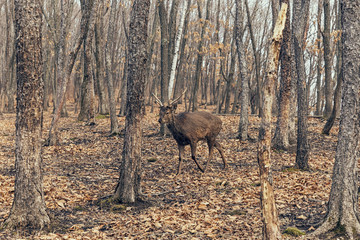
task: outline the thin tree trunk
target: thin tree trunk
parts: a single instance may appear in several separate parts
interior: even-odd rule
[[[293,7],[293,26],[292,26],[295,56],[296,68],[296,72],[298,92],[298,121],[297,142],[296,167],[300,169],[307,170],[309,169],[308,161],[309,157],[310,148],[308,140],[308,126],[307,122],[308,110],[308,104],[306,100],[306,93],[305,89],[306,85],[305,77],[304,46],[306,38],[307,26],[309,11],[310,0],[295,0]]]
[[[93,17],[93,13],[92,9],[94,5],[88,5],[89,10],[84,13],[81,19],[80,28],[81,26],[81,33],[76,45],[75,49],[70,53],[70,60],[67,66],[66,71],[67,76],[65,76],[65,80],[61,82],[61,86],[58,87],[56,95],[57,100],[49,131],[49,134],[47,139],[45,145],[53,145],[58,142],[58,138],[56,129],[58,121],[60,118],[61,111],[65,101],[65,95],[68,83],[70,79],[72,70],[74,66],[78,53],[82,45],[84,39],[87,38],[90,23]]]
[[[106,79],[108,92],[109,96],[110,118],[111,125],[110,128],[110,134],[117,134],[119,131],[118,122],[116,114],[116,110],[115,93],[113,80],[111,72],[112,67],[111,54],[111,53],[114,54],[113,49],[114,51],[114,44],[113,42],[114,38],[113,38],[115,31],[114,25],[116,9],[117,4],[117,0],[113,0],[112,3],[110,12],[108,32],[107,41],[105,47],[105,59]]]
[[[241,10],[241,0],[237,0],[236,3],[236,41],[238,58],[239,66],[239,71],[240,79],[237,81],[241,81],[241,92],[240,96],[241,108],[239,125],[238,132],[238,138],[244,141],[248,139],[248,129],[249,121],[248,117],[249,113],[248,114],[249,102],[249,76],[247,72],[243,41],[243,30],[239,28],[242,27],[241,21],[242,17],[240,16]]]
[[[330,43],[331,45],[330,27],[331,29],[330,22],[331,18],[330,11],[330,0],[324,0],[323,4],[324,10],[324,29],[323,34],[324,56],[325,79],[325,81],[324,79],[325,85],[325,103],[324,116],[326,119],[330,116],[332,109],[332,96],[333,91],[332,76],[332,65],[331,48]]]
[[[341,57],[342,52],[342,48],[341,41],[337,41],[337,62],[336,66],[337,76],[337,84],[334,95],[334,100],[333,109],[331,114],[323,128],[322,133],[328,135],[329,135],[331,129],[335,121],[336,117],[338,114],[340,106],[341,95],[342,77],[342,70],[341,66],[342,62],[342,55]],[[341,31],[341,20],[340,22],[341,16],[341,10],[340,7],[337,16],[337,29]]]
[[[275,203],[271,170],[271,132],[272,106],[273,96],[275,93],[275,86],[274,82],[277,81],[278,64],[282,38],[282,32],[285,26],[286,14],[288,7],[286,3],[283,3],[274,29],[274,34],[272,39],[272,43],[269,50],[267,66],[267,73],[264,84],[263,93],[263,116],[261,119],[261,123],[259,131],[259,139],[257,149],[257,155],[260,173],[260,182],[261,186],[260,197],[262,214],[263,228],[263,239],[281,239],[281,232],[280,232],[278,215]]]
[[[206,29],[210,16],[210,9],[211,1],[213,0],[206,0],[206,15],[204,24],[202,26],[199,45],[198,46],[198,51],[196,65],[195,75],[193,92],[192,107],[192,111],[196,111],[198,107],[198,101],[197,103],[199,84],[200,86],[200,81],[202,68],[203,58],[204,56],[203,47],[205,40],[204,36],[205,36]],[[200,2],[198,1],[199,18],[202,19],[200,6]]]
[[[261,94],[262,94],[261,90],[262,88],[261,83],[260,70],[260,55],[257,49],[257,45],[253,31],[252,21],[248,4],[248,0],[245,0],[246,11],[247,13],[248,25],[254,56],[255,66],[256,84],[257,82],[256,95],[255,104],[257,105],[259,112],[259,116],[262,117],[262,104],[261,100],[262,98]]]
[[[176,68],[177,62],[179,55],[180,41],[182,37],[184,23],[185,21],[185,14],[187,10],[188,6],[187,5],[187,1],[184,1],[181,10],[181,14],[180,21],[178,29],[176,36],[175,42],[174,55],[172,61],[170,74],[169,85],[168,94],[169,92],[169,99],[173,96],[173,92],[175,77]]]
[[[318,54],[317,59],[317,75],[316,90],[317,94],[316,107],[315,115],[321,115],[321,110],[322,112],[321,105],[323,95],[322,93],[321,84],[322,60],[321,41],[320,42],[321,34],[321,25],[322,5],[322,0],[318,0],[318,4],[317,23],[318,27],[317,28],[317,50]]]
[[[94,33],[94,29],[95,21],[91,21],[89,27],[89,32],[87,38],[83,39],[83,54],[84,58],[83,77],[83,81],[81,87],[81,95],[80,112],[78,116],[78,121],[86,121],[90,125],[95,124],[95,110],[94,82],[92,64],[92,46]],[[98,8],[97,0],[87,0],[87,3],[83,3],[82,8],[83,11],[87,11],[89,9],[87,4],[94,4],[95,8]]]
[[[272,141],[273,147],[277,149],[287,150],[289,147],[289,131],[288,133],[289,125],[290,104],[291,82],[291,40],[290,17],[290,11],[287,11],[285,26],[283,33],[283,38],[280,55],[281,60],[281,64],[280,95],[278,105],[278,117],[275,130],[274,137]],[[282,0],[281,2],[289,5],[289,0]]]

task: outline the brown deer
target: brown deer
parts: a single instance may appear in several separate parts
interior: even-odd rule
[[[177,175],[181,173],[182,160],[185,146],[190,144],[191,150],[191,156],[202,173],[205,171],[209,162],[212,157],[214,147],[218,150],[222,158],[224,166],[224,170],[227,166],[227,163],[225,159],[221,145],[215,140],[222,128],[222,122],[220,118],[210,113],[201,111],[195,112],[183,112],[175,115],[175,111],[177,107],[177,103],[186,90],[186,89],[179,97],[172,101],[166,107],[153,93],[153,95],[160,106],[160,117],[158,121],[167,125],[168,128],[172,134],[178,145],[179,153],[179,163],[177,173]],[[204,168],[202,168],[196,159],[196,153],[197,143],[202,140],[203,141],[207,141],[209,152],[209,156]]]

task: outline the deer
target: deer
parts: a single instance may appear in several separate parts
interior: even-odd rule
[[[177,104],[181,97],[186,92],[186,88],[180,96],[164,105],[155,94],[152,94],[160,107],[158,122],[167,126],[177,143],[179,152],[179,162],[176,175],[181,174],[182,161],[186,144],[191,146],[191,156],[197,166],[202,173],[204,173],[212,157],[214,147],[217,149],[221,156],[225,170],[227,167],[227,163],[221,145],[216,140],[216,139],[222,128],[222,122],[220,118],[210,113],[205,111],[187,112],[183,112],[176,114]],[[204,168],[202,168],[196,158],[196,150],[198,141],[206,141],[208,145],[209,155]]]

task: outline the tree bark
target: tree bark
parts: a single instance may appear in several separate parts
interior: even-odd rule
[[[337,79],[337,84],[334,95],[334,99],[333,108],[330,116],[326,122],[322,131],[323,134],[329,135],[331,129],[335,121],[336,117],[338,114],[340,107],[341,94],[342,78],[342,66],[341,68],[342,60],[342,48],[341,41],[337,41],[337,61],[336,65]],[[341,9],[339,8],[337,16],[337,29],[341,31]]]
[[[113,197],[117,201],[125,203],[133,203],[141,198],[141,189],[140,183],[141,177],[141,157],[142,135],[142,121],[144,109],[144,93],[146,74],[146,68],[147,54],[146,50],[148,18],[150,4],[150,0],[135,0],[133,4],[130,18],[129,37],[128,47],[129,51],[127,90],[127,95],[126,112],[124,146],[122,157],[122,162],[120,170],[120,178]]]
[[[177,62],[179,55],[180,42],[182,37],[184,23],[185,21],[185,14],[187,10],[188,6],[187,5],[187,1],[184,1],[181,10],[181,14],[180,21],[178,29],[176,36],[174,50],[174,55],[172,61],[170,74],[169,85],[168,94],[169,92],[169,99],[174,95],[173,92],[175,77],[176,68]]]
[[[237,51],[239,66],[239,71],[240,79],[237,81],[241,81],[241,91],[240,96],[241,108],[239,125],[238,132],[238,138],[243,141],[248,139],[248,129],[249,121],[248,117],[249,99],[249,78],[247,70],[244,47],[243,40],[243,34],[241,28],[240,30],[241,22],[240,24],[241,18],[240,14],[241,10],[241,0],[236,0],[236,39]]]
[[[197,99],[200,82],[202,68],[203,58],[204,56],[203,47],[205,39],[204,38],[208,20],[209,22],[210,14],[210,8],[211,0],[206,0],[206,16],[204,20],[204,22],[201,29],[200,41],[198,47],[198,51],[196,65],[195,75],[193,92],[192,111],[196,111],[198,107],[198,104]],[[200,2],[198,0],[199,18],[202,19],[200,5],[199,7]]]
[[[281,239],[281,232],[280,232],[278,215],[275,203],[271,170],[271,130],[272,108],[272,103],[275,92],[275,81],[277,81],[278,64],[282,37],[282,32],[285,26],[286,14],[288,6],[286,3],[283,3],[275,26],[271,45],[269,50],[267,68],[267,73],[263,88],[263,116],[261,119],[261,123],[259,131],[259,139],[257,149],[257,155],[260,173],[260,181],[261,187],[260,196],[263,226],[263,239]]]
[[[110,134],[118,134],[119,130],[117,117],[116,114],[116,110],[115,93],[113,80],[112,75],[112,63],[113,61],[111,60],[114,53],[114,45],[113,40],[114,42],[115,28],[115,22],[114,24],[115,18],[116,8],[117,4],[117,0],[113,0],[112,3],[110,12],[108,32],[107,39],[105,47],[105,65],[106,75],[105,75],[109,97],[110,117],[111,126],[110,127]],[[112,55],[110,54],[113,53]]]
[[[343,73],[343,81],[342,98],[339,133],[332,179],[332,185],[329,200],[327,213],[323,223],[312,235],[328,234],[330,231],[339,230],[341,234],[345,235],[345,239],[359,239],[360,235],[360,223],[358,197],[358,154],[360,109],[359,106],[359,100],[360,77],[359,73],[360,65],[360,46],[359,42],[360,24],[358,17],[360,13],[360,1],[343,0],[341,3],[342,19]]]
[[[322,0],[318,0],[318,4],[317,23],[318,27],[317,32],[317,54],[318,52],[317,61],[317,73],[316,90],[317,94],[315,115],[321,115],[322,110],[321,108],[322,104],[323,93],[321,85],[322,65],[322,59],[321,40],[320,42],[321,34],[321,25],[322,5]]]
[[[324,55],[325,81],[325,92],[324,94],[325,96],[325,101],[324,118],[326,119],[330,116],[332,109],[332,96],[333,91],[332,76],[332,59],[331,54],[332,56],[331,49],[330,20],[331,20],[330,9],[330,0],[324,0],[323,4],[324,10],[324,28],[323,35]]]
[[[16,68],[17,88],[16,126],[15,167],[16,171],[14,199],[10,214],[4,225],[5,227],[14,228],[41,229],[49,225],[50,221],[45,205],[42,181],[42,170],[41,139],[43,116],[43,100],[42,59],[42,21],[41,4],[39,1],[21,0],[15,0],[15,7],[16,54],[17,64]]]
[[[77,41],[76,46],[73,51],[69,54],[70,56],[69,64],[67,65],[66,72],[65,81],[62,81],[60,86],[58,87],[56,95],[57,95],[57,99],[56,104],[49,131],[49,134],[47,139],[45,145],[53,145],[58,142],[58,138],[56,129],[59,118],[60,120],[61,111],[65,101],[65,95],[68,83],[70,79],[71,73],[75,64],[76,59],[79,51],[82,45],[84,39],[87,38],[90,23],[94,17],[93,18],[93,14],[92,7],[95,5],[88,5],[89,10],[83,13],[81,20],[80,26],[81,28],[81,32],[80,36]]]
[[[308,110],[308,104],[306,100],[306,91],[305,89],[306,85],[305,74],[304,51],[304,46],[306,38],[307,26],[308,19],[309,15],[309,10],[310,0],[295,0],[293,6],[293,24],[292,28],[293,34],[293,40],[295,55],[296,68],[296,72],[298,92],[298,120],[297,143],[296,163],[295,166],[300,169],[307,170],[309,169],[308,161],[310,148],[308,140],[308,126],[307,122]]]
[[[261,93],[262,86],[260,74],[260,55],[257,49],[257,45],[254,34],[253,29],[251,16],[248,4],[248,0],[245,0],[246,12],[247,12],[248,26],[252,45],[254,57],[255,65],[255,74],[257,86],[256,89],[256,96],[255,103],[258,108],[259,112],[259,116],[262,117],[262,101],[261,103],[262,95],[262,91]]]
[[[278,105],[278,115],[274,137],[272,141],[273,146],[275,149],[288,150],[289,146],[289,119],[290,105],[291,81],[291,40],[290,17],[290,11],[287,11],[285,26],[283,33],[283,38],[282,42],[280,56],[281,64],[280,95]],[[289,5],[289,0],[280,1]]]
[[[95,103],[94,82],[92,64],[92,47],[94,32],[95,18],[89,23],[89,31],[87,37],[83,39],[83,55],[84,59],[83,74],[83,81],[81,87],[81,93],[80,112],[78,116],[78,121],[85,121],[90,125],[95,123]],[[92,4],[96,8],[98,7],[97,0],[82,0],[82,7],[83,15],[87,11],[92,11]]]
[[[95,25],[95,50],[96,72],[96,81],[97,93],[99,101],[99,106],[98,108],[99,114],[105,115],[109,113],[109,108],[108,93],[105,86],[106,82],[105,81],[105,60],[104,52],[105,48],[104,33],[104,23],[105,11],[104,2],[100,0],[99,5],[98,12]]]

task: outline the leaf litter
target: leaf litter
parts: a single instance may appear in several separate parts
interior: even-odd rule
[[[56,146],[43,147],[44,189],[45,199],[49,214],[52,220],[51,231],[37,233],[32,239],[260,239],[262,228],[259,193],[259,177],[256,153],[256,142],[241,141],[236,138],[239,116],[220,116],[223,122],[223,129],[218,138],[224,150],[229,166],[227,170],[223,170],[220,155],[216,151],[205,175],[200,172],[190,157],[190,148],[186,147],[182,175],[175,176],[178,160],[178,151],[176,142],[169,136],[163,137],[158,135],[157,111],[151,114],[149,108],[143,121],[142,166],[142,190],[147,202],[137,205],[122,205],[111,208],[100,207],[97,202],[113,194],[118,180],[123,140],[121,136],[109,136],[110,120],[106,118],[96,119],[96,126],[89,126],[76,120],[76,113],[70,111],[69,117],[61,118],[59,124],[60,144]],[[275,194],[282,232],[289,227],[295,227],[305,232],[313,231],[324,218],[331,185],[331,178],[337,139],[338,125],[335,125],[330,137],[321,135],[321,129],[324,123],[320,119],[309,118],[309,135],[312,148],[309,163],[312,169],[309,173],[288,168],[294,165],[296,153],[272,151],[273,174]],[[0,118],[0,222],[4,221],[9,213],[13,199],[15,171],[14,148],[15,114],[2,114]],[[252,138],[257,138],[260,119],[255,116],[250,116],[249,132]],[[0,233],[0,238],[17,239],[29,237],[26,233],[15,233],[3,229]],[[197,154],[202,165],[206,161],[208,153],[207,145],[203,143],[198,146]],[[48,112],[44,112],[43,142],[47,136],[52,114]],[[119,116],[119,126],[124,127],[125,118]]]

